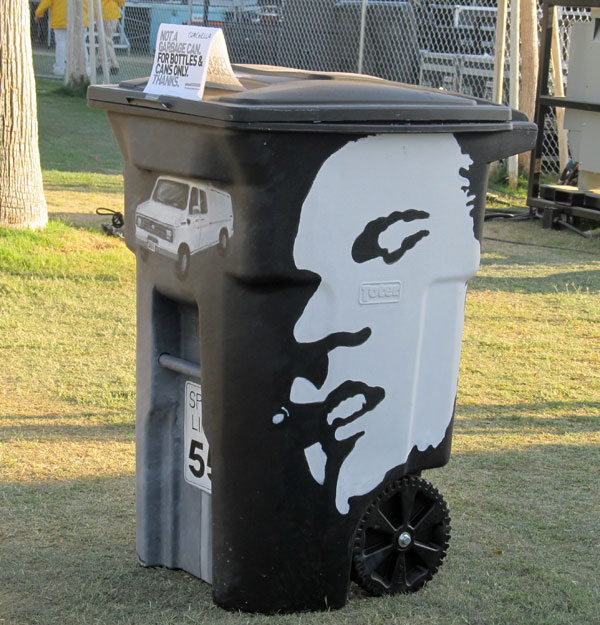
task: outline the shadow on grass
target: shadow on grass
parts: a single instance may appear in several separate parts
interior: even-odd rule
[[[597,418],[587,418],[569,419],[525,418],[517,420],[503,419],[482,421],[478,420],[470,420],[458,419],[454,431],[455,435],[482,437],[489,437],[501,435],[526,436],[530,437],[544,435],[552,436],[554,440],[560,439],[561,436],[578,435],[600,434],[600,425]],[[533,443],[527,442],[525,446],[530,447]]]
[[[489,415],[503,417],[508,417],[519,419],[542,412],[546,414],[554,412],[560,412],[579,409],[584,407],[590,411],[590,415],[594,418],[600,418],[600,401],[587,401],[583,402],[579,401],[574,402],[570,401],[547,401],[549,402],[530,403],[500,404],[462,404],[457,406],[457,413],[463,414],[474,414]],[[565,416],[561,415],[556,418],[560,419],[567,419],[571,418],[575,420],[583,418],[574,414],[571,416]]]
[[[134,476],[57,481],[32,484],[0,484],[4,513],[0,519],[4,537],[0,560],[0,597],[6,622],[19,624],[124,623],[164,624],[177,623],[227,624],[268,623],[338,624],[399,622],[391,614],[412,614],[406,622],[417,625],[428,623],[590,623],[597,614],[596,553],[592,548],[597,540],[599,497],[594,476],[586,469],[592,460],[589,447],[563,445],[545,445],[522,451],[459,454],[449,466],[435,471],[434,480],[450,498],[454,539],[446,563],[427,589],[414,595],[377,599],[351,590],[348,606],[339,612],[267,617],[225,612],[212,604],[210,586],[183,572],[139,567],[135,551]],[[550,600],[555,594],[563,595],[566,580],[576,580],[578,593],[571,617],[564,621],[561,604]],[[519,619],[506,621],[506,610],[518,606]],[[547,471],[560,462],[560,471]],[[465,587],[465,568],[468,572],[468,591]],[[528,601],[529,596],[539,597],[541,601]],[[245,511],[251,524],[251,511]]]
[[[3,535],[3,547],[0,553],[0,599],[2,616],[10,623],[66,623],[172,622],[162,619],[165,612],[180,617],[193,605],[195,613],[213,612],[209,586],[185,573],[158,568],[143,568],[138,564],[135,549],[135,479],[132,474],[106,478],[64,480],[30,484],[0,483],[0,500],[4,509],[0,524],[0,531]],[[145,614],[146,621],[137,620]]]
[[[558,402],[503,404],[499,405],[487,404],[480,404],[458,405],[456,409],[456,430],[464,434],[477,433],[496,434],[500,432],[539,431],[556,433],[565,432],[600,432],[600,402],[595,401],[585,402]]]
[[[55,182],[45,181],[44,184],[45,191],[88,195],[91,193],[96,193],[109,194],[119,196],[123,196],[123,187],[119,173],[113,174],[95,174],[92,172],[84,171],[79,174],[81,177],[77,179],[78,172],[63,171],[59,171],[65,178]],[[115,180],[111,179],[115,176]]]
[[[131,423],[80,424],[56,425],[35,423],[24,425],[11,425],[2,427],[2,442],[7,443],[15,441],[54,442],[58,443],[62,442],[87,440],[96,442],[100,441],[129,442],[134,440],[135,424]]]
[[[544,265],[545,266],[555,266],[581,265],[600,260],[600,250],[599,248],[597,259],[587,251],[581,251],[574,248],[563,251],[557,251],[544,249],[542,258],[542,250],[535,255],[506,254],[501,252],[496,252],[492,250],[483,250],[480,264],[481,267],[510,267],[513,272],[521,268]]]
[[[549,402],[537,404],[524,403],[505,405],[457,405],[455,432],[464,435],[496,435],[501,433],[540,432],[556,434],[567,433],[589,433],[600,432],[600,402]],[[2,438],[4,442],[16,440],[48,441],[59,442],[87,439],[95,441],[134,441],[135,418],[132,414],[116,413],[101,414],[88,412],[71,414],[23,415],[15,416],[0,413],[0,421],[14,419],[25,422],[20,424],[2,426]],[[56,424],[57,420],[74,422]],[[92,419],[92,423],[85,422]]]
[[[27,267],[11,270],[4,271],[4,275],[15,277],[22,277],[31,278],[33,274],[36,280],[41,280],[50,279],[57,282],[63,281],[67,284],[90,284],[90,273],[84,270],[68,272],[74,265],[67,266],[51,267],[46,270],[37,270],[33,271]],[[94,273],[93,280],[94,283],[120,284],[124,279],[123,275],[112,273]],[[81,229],[86,231],[86,228]]]
[[[538,294],[554,294],[558,293],[573,294],[577,293],[592,294],[600,292],[600,270],[589,270],[585,271],[579,271],[556,273],[541,277],[507,277],[477,276],[469,282],[469,288],[475,291],[482,290],[499,291],[511,293]]]

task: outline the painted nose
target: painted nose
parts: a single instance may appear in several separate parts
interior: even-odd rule
[[[330,285],[321,283],[316,291],[310,299],[294,327],[294,337],[298,343],[317,343],[333,335],[340,335],[340,340],[345,341],[344,335],[356,334],[362,331],[365,327],[364,319],[357,315],[352,305],[356,300],[358,304],[358,289],[353,280],[347,280],[334,289]],[[349,301],[348,294],[349,290],[356,291],[356,299]],[[353,342],[347,346],[353,346]]]
[[[355,333],[345,332],[339,332],[333,333],[316,342],[305,344],[304,350],[305,350],[304,366],[301,376],[312,383],[317,388],[321,388],[327,378],[329,365],[329,353],[333,350],[339,347],[355,347],[360,345],[367,341],[371,334],[371,329],[366,327]]]

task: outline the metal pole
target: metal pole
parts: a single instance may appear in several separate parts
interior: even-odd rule
[[[96,0],[96,15],[98,27],[98,32],[100,48],[100,53],[103,71],[103,83],[108,84],[110,80],[106,44],[103,22],[103,18],[101,0]]]
[[[493,94],[493,101],[502,105],[503,95],[504,70],[506,31],[507,0],[498,0],[498,5],[496,22],[495,43],[495,56],[494,71]]]
[[[90,73],[90,83],[95,84],[97,80],[96,69],[96,46],[95,31],[94,8],[94,0],[88,0],[88,41],[89,51]]]
[[[358,71],[359,74],[363,73],[364,46],[365,32],[366,28],[367,6],[367,0],[362,0],[360,29],[359,46]]]
[[[512,108],[517,109],[519,105],[519,81],[520,73],[519,69],[520,53],[520,31],[519,27],[520,19],[520,0],[511,0],[510,23],[510,89],[509,104]],[[516,188],[518,184],[518,156],[515,155],[508,158],[509,182],[510,186]]]

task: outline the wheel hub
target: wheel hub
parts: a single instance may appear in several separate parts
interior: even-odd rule
[[[410,533],[404,530],[397,538],[397,544],[400,549],[406,549],[411,545],[412,541],[412,537]]]

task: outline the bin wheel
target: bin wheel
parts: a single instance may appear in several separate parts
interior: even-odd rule
[[[377,596],[388,594],[416,592],[434,576],[446,554],[450,537],[450,518],[447,506],[439,491],[424,479],[414,476],[407,476],[390,484],[375,497],[367,508],[358,526],[353,551],[353,579],[368,592]]]
[[[176,264],[176,274],[179,279],[185,278],[189,270],[190,262],[190,252],[189,248],[186,244],[182,244],[179,248],[178,252],[178,256]]]
[[[218,249],[221,255],[225,256],[227,252],[229,243],[229,237],[227,232],[224,228],[219,234]]]

